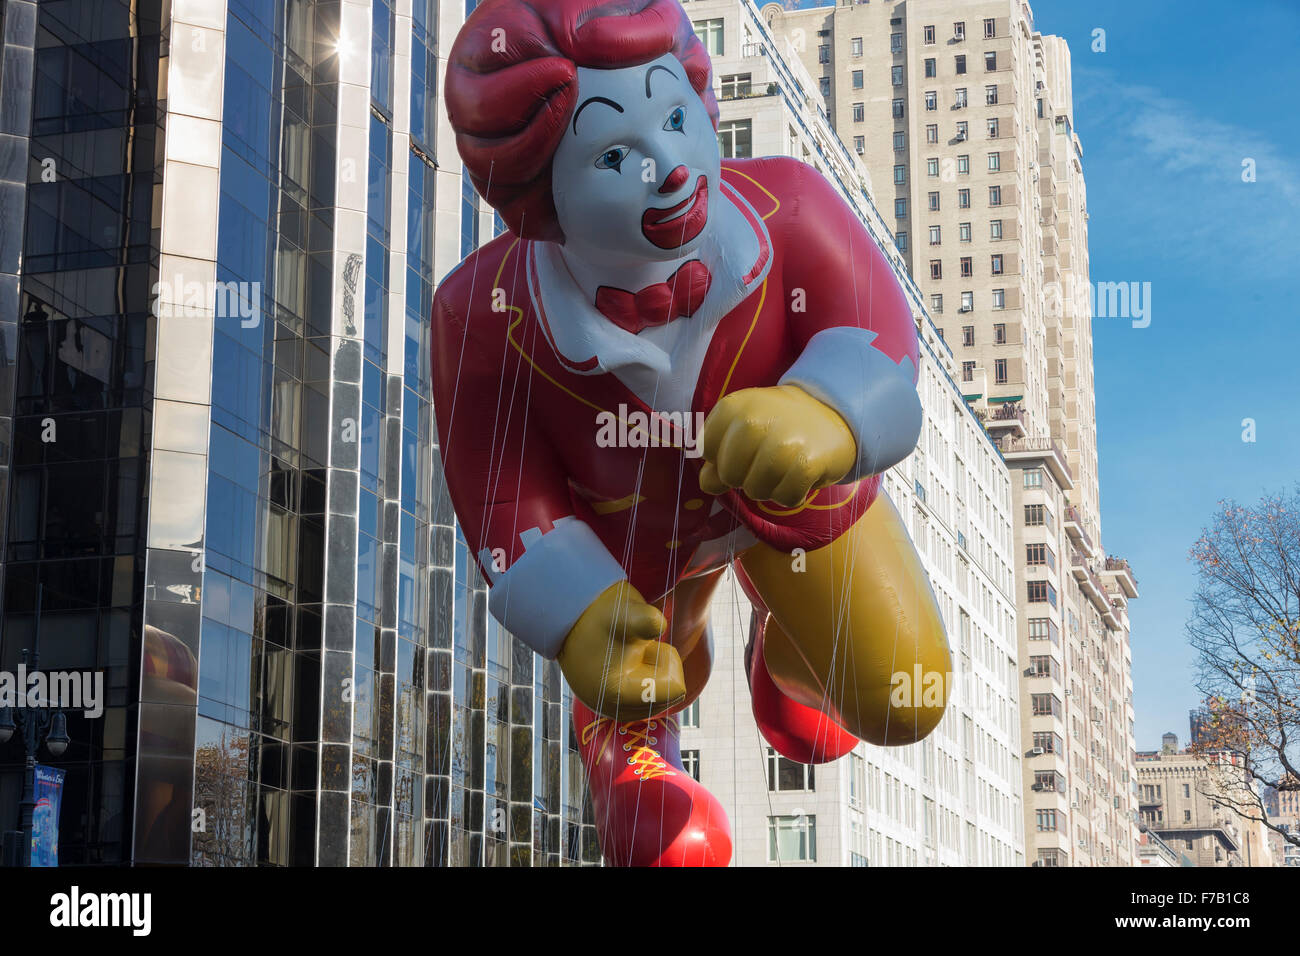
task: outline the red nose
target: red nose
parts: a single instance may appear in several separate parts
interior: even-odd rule
[[[679,190],[689,179],[690,175],[689,171],[685,165],[681,165],[674,169],[668,176],[664,183],[658,191],[661,194],[670,194]]]

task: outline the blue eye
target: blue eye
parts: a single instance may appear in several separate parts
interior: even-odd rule
[[[611,169],[616,172],[621,172],[620,167],[630,151],[629,147],[615,147],[608,150],[604,153],[596,160],[595,164],[598,168]]]
[[[684,107],[677,107],[669,116],[663,128],[669,131],[673,131],[684,132],[684,124],[686,112]]]

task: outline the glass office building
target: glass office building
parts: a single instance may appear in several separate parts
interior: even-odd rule
[[[460,0],[0,0],[0,493],[5,497],[0,670],[15,671],[25,651],[39,646],[41,668],[104,671],[106,708],[96,720],[69,713],[70,747],[60,759],[38,758],[67,772],[59,835],[61,863],[208,865],[549,865],[598,859],[560,673],[497,627],[441,483],[430,395],[428,318],[435,278],[454,265],[437,247],[472,247],[501,226],[466,195],[437,94],[440,62],[466,12]],[[0,830],[13,828],[25,759],[18,738],[0,748]]]

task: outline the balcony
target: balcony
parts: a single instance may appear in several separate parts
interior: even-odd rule
[[[1113,578],[1115,582],[1120,587],[1127,598],[1134,599],[1138,597],[1137,581],[1127,560],[1112,556],[1106,556],[1104,563],[1103,575]]]
[[[1024,422],[1026,414],[1019,402],[1006,402],[998,405],[991,414],[984,421],[985,427],[989,434],[996,439],[1006,437],[1013,439],[1023,439],[1027,433]]]
[[[1101,615],[1113,614],[1113,610],[1101,579],[1093,569],[1089,560],[1085,554],[1077,549],[1071,549],[1071,570],[1083,593],[1093,604]]]
[[[1088,534],[1081,516],[1077,509],[1072,505],[1067,505],[1065,512],[1065,530],[1075,544],[1082,547],[1087,555],[1093,554],[1095,549],[1091,538]]]
[[[1049,437],[1028,437],[1018,438],[1007,435],[995,441],[1007,462],[1043,460],[1060,486],[1067,490],[1074,488],[1073,478],[1066,453],[1055,440]]]

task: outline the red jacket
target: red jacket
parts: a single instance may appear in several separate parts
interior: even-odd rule
[[[623,448],[597,447],[598,413],[626,408],[646,413],[648,407],[612,373],[582,374],[559,356],[530,300],[528,243],[506,233],[476,251],[438,286],[433,311],[433,362],[435,405],[447,485],[466,540],[490,581],[511,568],[526,548],[521,536],[534,528],[546,535],[560,518],[577,517],[589,525],[645,599],[653,601],[675,586],[697,545],[744,527],[773,547],[814,549],[830,542],[860,517],[878,493],[879,475],[821,490],[795,509],[750,500],[736,490],[721,497],[720,511],[697,483],[702,460],[673,447]],[[749,296],[721,320],[710,343],[694,395],[693,410],[707,414],[723,395],[743,388],[776,385],[817,332],[841,325],[875,332],[874,347],[895,363],[910,361],[913,386],[918,366],[918,340],[910,309],[886,258],[853,212],[815,169],[788,158],[723,161],[723,179],[763,218],[770,241],[771,270]]]

